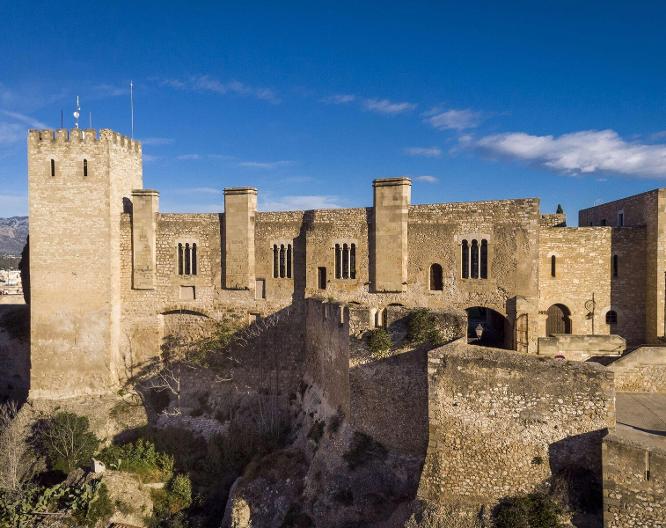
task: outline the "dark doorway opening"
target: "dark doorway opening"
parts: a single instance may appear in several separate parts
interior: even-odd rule
[[[326,273],[326,268],[324,267],[318,267],[318,288],[323,290],[326,289],[327,280]]]
[[[468,338],[471,343],[479,345],[500,348],[510,348],[511,344],[507,344],[505,336],[511,334],[507,332],[508,321],[503,315],[493,309],[477,306],[468,308],[466,310],[468,317]]]

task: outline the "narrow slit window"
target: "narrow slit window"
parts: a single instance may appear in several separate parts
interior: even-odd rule
[[[286,267],[287,272],[286,273],[287,278],[292,278],[292,245],[288,244],[287,248]]]
[[[280,245],[280,278],[284,278],[285,276],[286,269],[285,268],[285,249],[284,245]]]
[[[197,272],[197,247],[196,243],[192,243],[191,256],[191,274],[196,276]]]
[[[341,269],[342,253],[341,248],[339,244],[335,244],[335,278],[340,280],[341,276]]]
[[[429,289],[432,291],[443,291],[443,270],[441,264],[433,263],[430,268],[430,280]]]
[[[185,247],[185,275],[190,275],[191,273],[191,257],[190,244],[186,242]]]
[[[613,277],[617,278],[619,275],[619,261],[618,256],[616,253],[614,256],[613,254],[612,265],[612,269]]]
[[[56,160],[52,159],[50,161],[50,167],[51,177],[55,177],[55,161]]]
[[[556,277],[556,257],[557,256],[553,255],[551,257],[551,277]]]
[[[183,276],[184,272],[184,257],[183,246],[180,242],[178,245],[178,274]]]
[[[345,279],[349,278],[349,250],[347,244],[343,244],[342,254],[342,278]]]
[[[488,273],[488,242],[484,238],[481,242],[480,255],[480,279],[487,279]]]
[[[467,240],[463,240],[462,243],[461,252],[462,274],[462,278],[469,278],[469,245]]]
[[[273,276],[274,278],[278,278],[279,274],[279,250],[277,244],[273,245]]]
[[[83,162],[83,176],[86,177],[88,176],[88,164],[87,159],[84,159]]]
[[[477,240],[472,240],[471,249],[471,278],[475,279],[479,277],[479,245]]]
[[[356,248],[355,244],[352,243],[350,246],[350,278],[355,280],[356,276]]]

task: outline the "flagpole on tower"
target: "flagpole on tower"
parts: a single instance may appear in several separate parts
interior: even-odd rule
[[[133,140],[134,130],[134,107],[133,92],[133,88],[134,86],[133,81],[130,81],[130,95],[131,117],[131,137]]]

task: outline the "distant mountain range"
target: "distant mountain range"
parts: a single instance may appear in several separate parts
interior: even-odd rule
[[[0,255],[20,255],[25,244],[28,233],[28,217],[11,217],[9,218],[0,218]]]

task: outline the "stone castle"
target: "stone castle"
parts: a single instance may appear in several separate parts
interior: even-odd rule
[[[32,298],[31,304],[32,394],[39,397],[57,397],[99,391],[117,382],[123,357],[131,351],[137,359],[156,354],[173,317],[188,316],[190,326],[232,312],[252,321],[310,297],[332,298],[344,302],[359,302],[374,308],[374,324],[381,325],[383,310],[390,304],[467,310],[472,328],[481,324],[488,344],[532,354],[548,348],[548,335],[620,335],[631,345],[659,342],[665,332],[666,190],[661,189],[580,211],[578,228],[566,228],[563,214],[541,214],[538,199],[411,205],[411,181],[406,178],[374,180],[372,208],[257,213],[257,189],[249,188],[224,189],[224,214],[164,214],[159,211],[159,192],[142,188],[141,144],[112,131],[77,130],[30,131],[28,143]]]
[[[576,465],[601,480],[602,437],[615,427],[615,392],[617,384],[666,387],[666,365],[645,368],[634,363],[623,378],[595,363],[548,361],[539,356],[583,360],[595,355],[617,357],[627,348],[661,344],[666,332],[666,189],[660,189],[580,211],[578,228],[566,227],[565,214],[542,214],[538,199],[411,205],[411,182],[406,177],[374,180],[372,207],[363,208],[258,213],[256,188],[225,188],[223,214],[167,214],[159,212],[159,192],[143,188],[141,144],[110,130],[30,130],[28,140],[30,243],[30,399],[53,400],[108,394],[120,386],[132,366],[159,355],[164,339],[175,334],[194,339],[212,331],[219,320],[250,324],[286,313],[293,322],[266,332],[255,350],[279,349],[287,390],[306,407],[316,401],[309,414],[323,420],[342,410],[351,427],[368,434],[414,463],[415,487],[423,500],[491,504],[510,493],[527,492],[557,473]],[[605,526],[621,527],[630,516],[666,522],[666,505],[646,513],[640,502],[646,495],[663,502],[665,451],[613,439],[604,445],[604,481]],[[417,349],[380,361],[370,361],[359,336],[377,327],[390,327],[418,306],[432,309],[451,332],[452,343],[431,351]],[[248,367],[247,387],[259,388],[264,369]],[[624,479],[647,472],[648,479]]]

